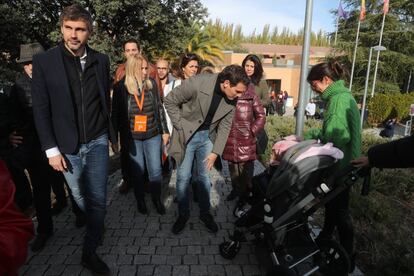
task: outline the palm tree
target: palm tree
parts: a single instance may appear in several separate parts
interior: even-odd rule
[[[187,52],[195,53],[199,56],[201,60],[209,63],[213,65],[218,61],[223,61],[223,46],[217,38],[211,34],[210,30],[206,27],[202,28],[195,22],[193,25],[193,30],[195,31],[193,36],[188,43],[186,49]]]

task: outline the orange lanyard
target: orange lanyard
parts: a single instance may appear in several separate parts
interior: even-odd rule
[[[143,107],[145,94],[144,92],[145,92],[143,89],[141,99],[139,102],[137,94],[134,93],[134,97],[138,107],[140,111],[143,111]]]

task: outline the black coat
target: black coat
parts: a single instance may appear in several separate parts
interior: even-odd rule
[[[35,55],[33,59],[33,71],[32,90],[33,108],[35,121],[41,144],[43,151],[57,146],[62,153],[75,153],[79,145],[79,134],[77,128],[76,117],[69,85],[63,61],[62,53],[59,47],[55,47],[45,52]],[[110,89],[109,58],[105,55],[88,48],[88,55],[94,55],[97,61],[93,66],[93,70],[95,70],[98,86],[103,115],[108,121],[109,138],[112,142],[116,140],[110,121],[109,113],[110,99]]]
[[[112,120],[112,124],[116,134],[120,134],[121,145],[128,147],[129,143],[133,139],[130,127],[130,122],[128,106],[128,98],[129,94],[125,86],[125,77],[122,80],[115,84],[113,92],[111,119]],[[152,83],[153,87],[148,94],[151,98],[153,106],[155,122],[157,122],[158,132],[161,134],[169,134],[166,120],[165,111],[161,102],[157,87],[154,80],[150,79]]]
[[[414,136],[410,136],[397,140],[375,146],[369,149],[368,154],[369,161],[371,166],[379,168],[403,168],[414,167]]]

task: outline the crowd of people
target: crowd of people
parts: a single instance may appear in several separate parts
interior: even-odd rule
[[[34,214],[31,205],[34,205],[38,223],[36,236],[30,247],[33,252],[42,250],[53,233],[53,216],[67,206],[66,190],[69,196],[77,227],[86,227],[81,260],[81,264],[95,273],[105,274],[109,272],[108,266],[95,252],[102,241],[105,225],[109,146],[116,153],[120,152],[122,179],[119,190],[122,194],[133,188],[139,214],[145,215],[149,212],[145,202],[145,191],[148,187],[156,213],[162,215],[166,213],[162,194],[163,176],[170,174],[172,169],[176,169],[177,179],[176,183],[177,218],[172,228],[173,235],[183,231],[190,216],[189,186],[200,207],[199,219],[209,232],[216,233],[219,228],[211,212],[210,199],[211,180],[208,173],[217,161],[222,159],[228,162],[233,189],[226,200],[238,199],[237,205],[243,205],[251,189],[254,164],[257,157],[256,143],[265,126],[266,114],[272,111],[284,115],[288,92],[269,93],[260,59],[254,54],[247,55],[241,65],[229,65],[217,74],[211,67],[201,68],[199,56],[184,52],[179,58],[175,70],[171,70],[170,61],[160,58],[151,63],[144,54],[137,40],[129,39],[123,45],[124,63],[119,65],[111,78],[109,57],[87,46],[93,27],[91,14],[79,4],[63,8],[60,18],[62,42],[45,52],[39,43],[22,45],[18,62],[23,65],[23,73],[12,88],[0,94],[0,157],[6,164],[16,188],[4,188],[23,214],[29,217]],[[361,137],[357,105],[349,90],[344,87],[342,66],[332,62],[315,65],[310,71],[308,81],[315,92],[320,93],[327,106],[322,129],[312,130],[305,134],[305,138],[315,138],[325,142],[331,142],[346,154],[337,166],[342,167],[360,155]],[[349,191],[345,191],[326,207],[325,224],[319,239],[330,238],[337,226],[341,242],[350,256],[353,256],[353,231],[349,211]],[[8,247],[21,246],[18,251],[25,250],[25,242],[33,235],[29,220],[21,223],[24,239]],[[10,256],[14,250],[1,250],[0,256]],[[367,165],[367,159],[357,160],[359,166]],[[55,204],[51,203],[51,190],[55,195]]]

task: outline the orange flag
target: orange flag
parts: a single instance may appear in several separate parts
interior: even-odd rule
[[[361,0],[361,7],[359,20],[362,21],[365,19],[366,11],[365,0]]]

